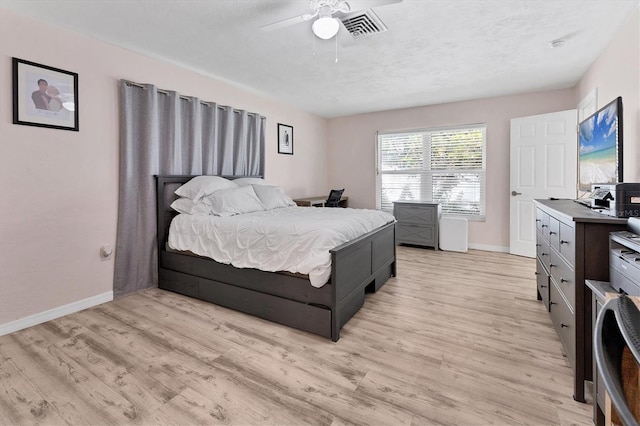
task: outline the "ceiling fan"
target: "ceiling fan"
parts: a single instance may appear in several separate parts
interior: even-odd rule
[[[271,23],[262,26],[263,29],[275,29],[315,19],[312,25],[312,30],[315,35],[320,38],[326,40],[330,39],[336,35],[340,28],[340,20],[335,17],[342,17],[349,13],[380,6],[401,2],[403,0],[309,0],[309,4],[310,12],[300,15]]]

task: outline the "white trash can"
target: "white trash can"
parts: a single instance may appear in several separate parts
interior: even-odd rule
[[[439,223],[439,243],[440,249],[445,251],[468,252],[468,222],[466,218],[442,217]]]

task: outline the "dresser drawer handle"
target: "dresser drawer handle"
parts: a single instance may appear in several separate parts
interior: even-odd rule
[[[534,221],[538,222],[541,222],[541,219],[537,219]]]
[[[548,225],[543,224],[541,227],[543,228],[548,227]]]
[[[536,272],[533,273],[536,275],[540,275],[540,273],[536,271]]]
[[[543,252],[542,254],[541,252],[541,256],[547,256],[548,254]]]
[[[565,240],[560,240],[560,244],[567,244],[570,242]]]
[[[558,266],[550,263],[549,266],[550,268]]]
[[[568,328],[569,326],[563,323],[561,323],[561,328]]]
[[[536,244],[536,247],[541,247],[541,244]]]
[[[555,302],[551,301],[549,302],[550,306],[553,305],[558,304]]]
[[[547,288],[547,286],[546,285],[542,285],[539,287],[543,288]]]
[[[549,234],[552,235],[556,235],[557,233],[553,231],[550,231]]]
[[[561,277],[561,278],[560,282],[563,283],[569,282],[569,281]]]

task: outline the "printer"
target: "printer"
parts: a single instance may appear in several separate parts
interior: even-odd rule
[[[596,184],[592,185],[592,191],[589,198],[591,209],[600,213],[610,216],[622,218],[627,217],[640,217],[640,183],[618,183],[616,184]]]
[[[617,291],[636,296],[640,296],[640,218],[628,218],[627,230],[623,231],[610,232],[610,278],[611,286]]]

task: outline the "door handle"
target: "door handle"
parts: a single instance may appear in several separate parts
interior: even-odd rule
[[[516,192],[514,189],[511,193],[512,196],[523,195],[519,192]]]

